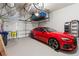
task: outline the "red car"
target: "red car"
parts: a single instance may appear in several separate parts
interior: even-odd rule
[[[77,40],[73,35],[66,33],[57,32],[57,31],[48,27],[36,27],[38,28],[34,28],[31,32],[31,37],[41,41],[47,44],[55,50],[59,50],[60,49],[72,51],[77,47]]]

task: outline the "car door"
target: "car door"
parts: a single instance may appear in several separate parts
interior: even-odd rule
[[[42,33],[41,32],[41,28],[37,28],[34,30],[34,34],[35,38],[40,40]]]
[[[38,28],[36,31],[35,36],[37,39],[43,41],[43,29],[42,28]]]
[[[39,32],[38,37],[39,35],[39,40],[44,41],[43,39],[43,35],[44,29],[43,28],[39,28]]]
[[[43,42],[47,42],[49,37],[50,33],[48,32],[43,28],[41,37]]]

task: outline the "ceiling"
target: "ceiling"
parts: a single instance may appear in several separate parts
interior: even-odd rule
[[[71,5],[75,3],[45,3],[44,6],[45,4],[45,8],[51,10],[49,11],[54,11],[60,9]]]
[[[1,3],[0,4],[0,16],[3,18],[12,18],[10,19],[16,18],[20,18],[20,20],[23,16],[25,18],[27,16],[29,17],[29,13],[30,14],[33,12],[37,12],[38,9],[34,7],[36,6],[33,5],[33,2],[32,4],[30,3],[15,3],[15,6],[13,2],[13,4],[11,3],[8,4],[10,5],[5,5]],[[50,12],[63,8],[73,4],[75,3],[44,3],[44,9]],[[5,6],[4,8],[2,7]],[[25,4],[26,4],[26,5],[25,6]],[[26,14],[27,14],[27,15],[26,15]]]

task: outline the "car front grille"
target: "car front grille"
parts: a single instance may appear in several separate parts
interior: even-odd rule
[[[63,48],[68,49],[72,47],[72,46],[68,44],[64,44]]]

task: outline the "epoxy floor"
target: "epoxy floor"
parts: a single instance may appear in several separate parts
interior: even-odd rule
[[[6,47],[8,57],[9,56],[73,56],[77,55],[78,57],[79,53],[79,48],[77,50],[76,52],[72,53],[70,53],[66,51],[56,51],[49,47],[49,46],[38,41],[30,38],[28,36],[27,38],[17,39],[13,39],[9,41],[8,40],[8,45]],[[78,43],[78,48],[79,47],[79,45]],[[79,41],[77,42],[79,43]]]

